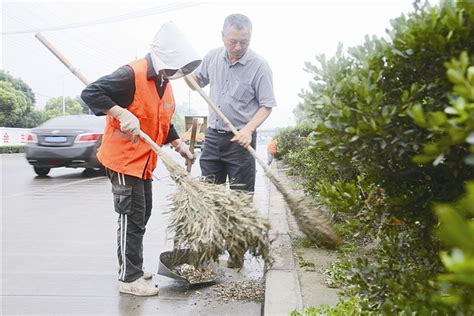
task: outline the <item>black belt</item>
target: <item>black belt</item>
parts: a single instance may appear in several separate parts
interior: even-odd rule
[[[232,131],[223,130],[211,128],[210,129],[219,134],[226,135],[233,134]]]

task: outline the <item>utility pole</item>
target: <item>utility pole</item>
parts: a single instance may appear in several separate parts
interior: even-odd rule
[[[62,78],[62,110],[64,116],[65,114],[65,103],[64,88],[64,75]]]

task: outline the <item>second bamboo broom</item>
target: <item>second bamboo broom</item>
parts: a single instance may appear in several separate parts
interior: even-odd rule
[[[254,157],[264,170],[267,176],[282,195],[288,207],[294,216],[302,232],[311,240],[330,248],[336,247],[340,243],[340,239],[333,229],[331,221],[325,213],[319,208],[314,205],[302,195],[298,195],[292,190],[283,184],[267,164],[262,160],[250,145],[246,148],[253,157]],[[239,132],[219,108],[201,88],[192,75],[188,75],[186,78],[194,90],[198,92],[208,104],[226,124],[235,135]]]

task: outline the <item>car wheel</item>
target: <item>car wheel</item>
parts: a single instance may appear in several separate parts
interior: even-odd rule
[[[38,176],[45,176],[49,173],[51,168],[43,167],[33,167],[35,172]]]

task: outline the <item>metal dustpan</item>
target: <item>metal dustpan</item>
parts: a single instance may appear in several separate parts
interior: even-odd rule
[[[215,282],[222,277],[222,273],[218,271],[216,265],[210,262],[210,266],[212,270],[212,274],[211,277],[205,280],[197,281],[191,281],[180,275],[174,272],[173,273],[173,269],[178,266],[185,263],[190,264],[193,254],[191,251],[184,249],[177,249],[179,250],[167,251],[160,254],[159,261],[158,274],[192,285],[211,283]]]

